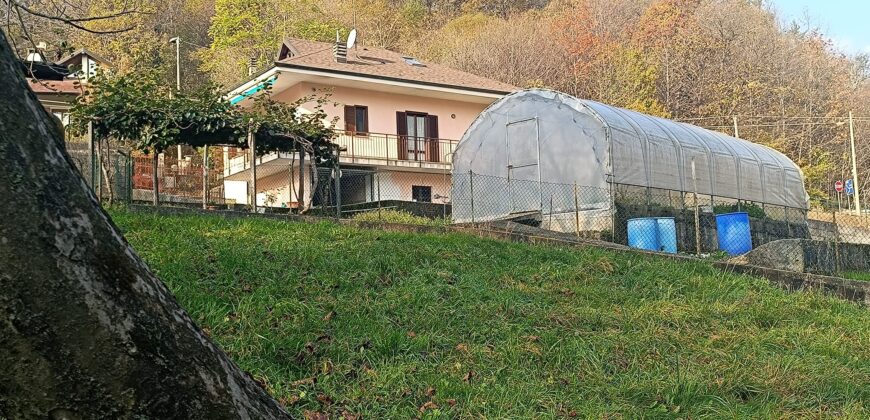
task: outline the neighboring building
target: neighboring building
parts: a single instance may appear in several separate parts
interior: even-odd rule
[[[26,75],[30,87],[44,107],[62,121],[65,126],[69,123],[69,111],[76,99],[83,91],[83,85],[94,75],[98,68],[108,66],[108,62],[87,50],[81,49],[54,63],[48,61],[42,51],[30,51],[25,59],[21,61],[22,69]]]
[[[376,200],[376,185],[380,187],[380,200],[444,202],[450,194],[450,170],[453,152],[459,139],[474,120],[489,104],[517,89],[513,86],[437,64],[424,62],[389,50],[359,46],[349,49],[340,44],[287,39],[283,44],[274,66],[230,92],[228,98],[243,107],[266,86],[271,84],[271,95],[276,100],[290,102],[309,96],[328,92],[337,106],[325,106],[330,121],[338,120],[336,142],[347,149],[341,154],[342,184],[355,188],[342,187],[342,203],[356,203]],[[258,159],[257,205],[295,207],[299,205],[295,192],[290,191],[288,167],[292,156],[274,154]],[[249,162],[246,154],[233,157],[227,151],[224,164],[224,197],[239,203],[248,203]],[[312,189],[306,188],[306,199]]]

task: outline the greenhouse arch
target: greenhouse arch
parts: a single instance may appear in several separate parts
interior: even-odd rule
[[[457,222],[492,220],[527,211],[556,214],[579,206],[586,216],[609,218],[608,214],[619,200],[615,190],[629,188],[646,192],[648,204],[653,192],[679,194],[684,201],[686,193],[696,193],[712,206],[721,201],[788,209],[797,214],[805,214],[809,202],[800,168],[782,153],[765,146],[694,126],[578,98],[551,90],[531,89],[507,95],[484,110],[464,134],[453,157],[453,215]]]

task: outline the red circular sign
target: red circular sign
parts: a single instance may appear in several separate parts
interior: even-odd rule
[[[842,181],[837,181],[834,183],[834,187],[837,192],[842,192],[844,188],[844,185]]]

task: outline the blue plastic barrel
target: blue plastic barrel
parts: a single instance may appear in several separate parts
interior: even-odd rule
[[[660,246],[658,232],[658,222],[656,218],[638,218],[634,219],[629,219],[627,223],[628,237],[628,244],[630,247],[652,251],[660,251]]]
[[[747,212],[738,212],[716,215],[717,232],[719,249],[724,251],[733,256],[740,255],[749,252],[752,248],[752,243],[749,217]]]
[[[677,253],[677,243],[675,221],[673,217],[658,217],[657,222],[658,233],[659,239],[660,251],[675,254]]]

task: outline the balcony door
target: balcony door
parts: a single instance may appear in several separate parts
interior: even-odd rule
[[[407,111],[397,113],[398,155],[399,160],[404,160],[434,162],[439,162],[438,131],[438,121],[437,116],[418,112]]]

